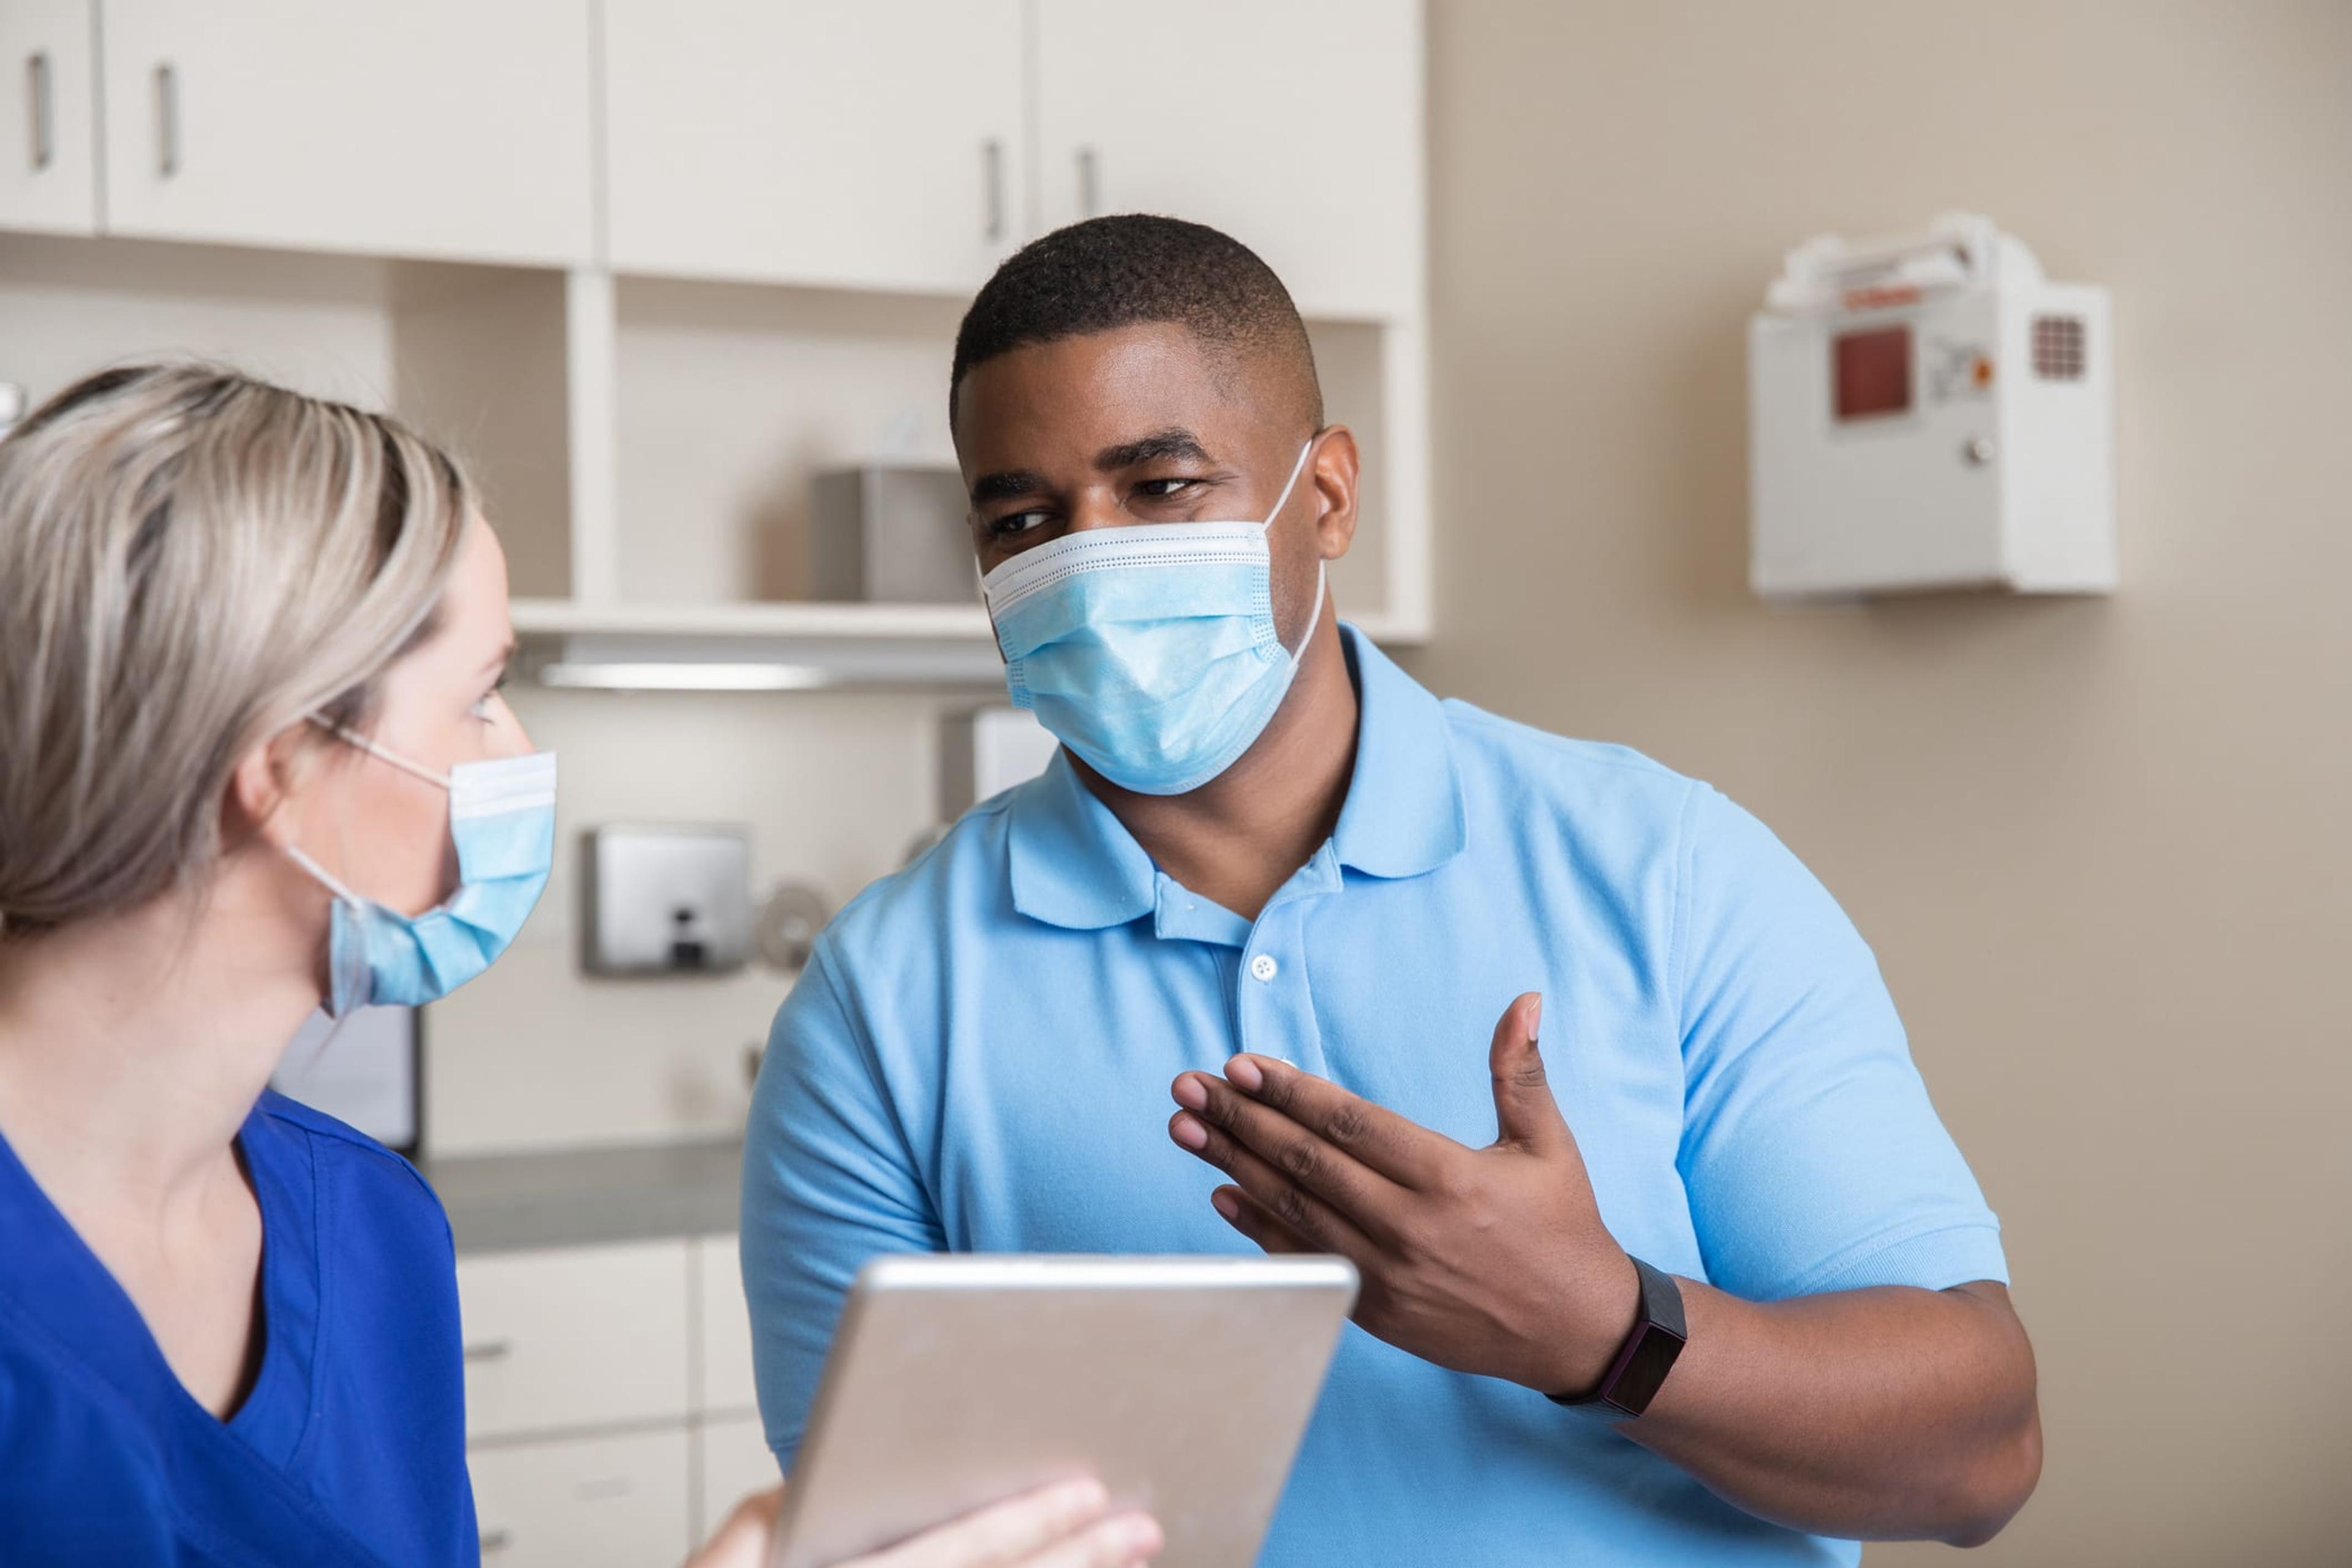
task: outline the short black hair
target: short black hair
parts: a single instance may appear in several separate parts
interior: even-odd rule
[[[1289,293],[1275,272],[1249,247],[1213,227],[1158,215],[1129,214],[1091,218],[1046,234],[1007,258],[978,293],[964,316],[956,339],[950,388],[951,426],[957,393],[971,369],[1016,348],[1143,324],[1181,325],[1211,348],[1234,358],[1256,357],[1284,368],[1295,380],[1294,391],[1313,427],[1322,426],[1321,398],[1307,332]]]

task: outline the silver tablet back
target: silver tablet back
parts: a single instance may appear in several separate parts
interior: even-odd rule
[[[1341,1258],[1138,1258],[961,1255],[879,1258],[862,1273],[844,1311],[782,1518],[775,1568],[827,1568],[989,1503],[1060,1479],[1094,1474],[1120,1504],[1147,1508],[1167,1531],[1160,1568],[1246,1568],[1254,1562],[1358,1286],[1355,1269]]]

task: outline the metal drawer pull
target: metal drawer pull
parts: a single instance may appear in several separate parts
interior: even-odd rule
[[[463,1350],[463,1360],[468,1363],[492,1362],[505,1359],[512,1353],[514,1348],[512,1340],[499,1340],[467,1344]]]
[[[180,169],[179,100],[175,67],[165,61],[155,68],[155,84],[158,121],[158,170],[161,176],[167,178],[176,175]]]
[[[478,1543],[481,1553],[486,1556],[494,1552],[503,1552],[511,1543],[510,1532],[502,1529],[487,1531],[482,1534]]]
[[[37,171],[48,169],[54,159],[54,110],[52,73],[49,57],[46,51],[37,51],[29,57],[27,62],[28,83],[32,114],[32,166]]]
[[[1003,172],[1003,147],[1001,139],[991,136],[982,142],[985,205],[984,240],[992,245],[1001,242],[1004,237],[1006,218]]]
[[[1092,147],[1080,147],[1076,154],[1079,212],[1082,218],[1089,218],[1098,214],[1100,200],[1097,152]]]

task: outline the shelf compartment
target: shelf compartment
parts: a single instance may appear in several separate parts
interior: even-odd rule
[[[563,333],[564,273],[543,269],[361,258],[180,243],[0,234],[0,377],[23,384],[36,404],[95,369],[145,360],[208,359],[310,394],[393,412],[458,454],[480,486],[485,510],[505,542],[514,592],[526,595],[567,594],[572,575]]]

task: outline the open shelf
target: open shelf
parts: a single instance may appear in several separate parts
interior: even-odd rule
[[[726,662],[765,669],[737,678],[745,689],[830,685],[995,685],[1002,670],[978,596],[931,605],[823,602],[808,597],[809,492],[818,471],[882,459],[954,465],[946,418],[947,373],[964,301],[932,295],[719,282],[121,239],[0,234],[0,377],[23,384],[36,402],[99,365],[143,357],[206,356],[304,390],[397,413],[466,459],[505,545],[527,668],[590,665],[662,677],[696,665],[717,689]],[[1365,460],[1358,542],[1330,575],[1340,613],[1384,643],[1419,642],[1429,633],[1423,340],[1418,322],[1310,321],[1329,418],[1356,429]],[[968,549],[960,526],[943,549]]]
[[[390,259],[121,239],[0,234],[0,376],[23,384],[36,403],[101,366],[146,360],[207,359],[311,393],[395,413],[458,452],[480,486],[485,510],[500,531],[518,595],[564,595],[573,577],[565,409],[564,273],[546,269]]]

